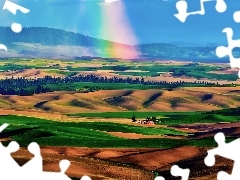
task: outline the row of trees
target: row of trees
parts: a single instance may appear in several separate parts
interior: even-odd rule
[[[29,96],[35,94],[45,93],[48,92],[52,92],[52,90],[47,86],[48,87],[44,87],[40,85],[36,86],[38,87],[34,87],[30,89],[16,88],[10,88],[6,89],[1,87],[0,90],[0,94],[5,95],[12,95]]]
[[[43,93],[51,91],[50,87],[46,87],[47,85],[54,84],[70,83],[81,82],[103,83],[124,83],[133,84],[154,85],[162,85],[167,87],[167,86],[171,85],[175,86],[189,84],[195,85],[200,84],[211,85],[215,85],[215,83],[211,83],[203,81],[197,81],[189,82],[181,81],[173,82],[161,81],[157,82],[153,81],[145,81],[144,78],[138,78],[134,79],[129,77],[126,78],[114,77],[109,78],[105,76],[106,77],[104,77],[91,74],[89,75],[70,76],[64,77],[58,77],[46,76],[42,78],[28,79],[23,77],[15,78],[8,78],[0,80],[0,94],[9,95],[24,95],[38,93]]]

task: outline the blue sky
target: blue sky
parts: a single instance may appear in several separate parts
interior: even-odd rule
[[[226,27],[232,27],[234,31],[234,38],[240,38],[240,23],[238,24],[233,21],[233,13],[238,10],[240,10],[240,5],[239,0],[224,0],[227,4],[227,11],[224,13],[218,13],[215,9],[215,1],[205,3],[205,10],[206,12],[204,16],[200,15],[189,16],[184,24],[174,17],[174,15],[177,11],[175,5],[178,0],[120,0],[124,6],[124,14],[133,33],[137,40],[137,43],[164,43],[179,42],[200,44],[215,43],[226,43],[226,37],[221,31]],[[10,0],[13,2],[23,6],[31,10],[29,14],[22,14],[19,10],[16,16],[5,10],[1,12],[0,21],[1,22],[0,26],[9,26],[14,22],[22,23],[23,26],[28,27],[50,27],[72,31],[99,38],[120,41],[122,39],[114,39],[113,36],[118,37],[118,31],[112,32],[115,33],[112,37],[100,33],[102,20],[101,14],[103,10],[103,0]],[[199,0],[188,0],[189,10],[187,11],[197,11],[200,7]],[[2,7],[4,0],[0,0],[0,6]],[[115,3],[111,3],[110,8],[114,8]],[[123,43],[129,43],[125,38]],[[114,10],[111,15],[114,19]],[[116,22],[120,18],[116,17]]]

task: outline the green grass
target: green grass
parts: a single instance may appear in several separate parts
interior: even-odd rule
[[[81,67],[81,63],[88,63],[91,65],[94,61],[86,61],[82,60],[77,62],[79,67],[72,66],[69,62],[76,64],[76,60],[63,61],[57,60],[53,61],[48,59],[35,59],[29,60],[31,59],[14,58],[10,58],[7,61],[2,59],[1,63],[0,70],[4,71],[11,70],[22,70],[32,68],[49,70],[55,69],[52,71],[58,71],[58,73],[66,75],[73,75],[77,72],[86,71],[107,70],[111,70],[116,72],[121,75],[138,76],[145,76],[149,77],[158,76],[163,72],[172,72],[173,76],[179,76],[184,75],[196,78],[198,79],[203,78],[222,80],[229,80],[234,81],[238,78],[236,74],[220,74],[208,73],[211,71],[221,71],[221,67],[217,66],[199,65],[197,64],[179,65],[174,64],[170,65],[158,64],[153,62],[129,63],[124,62],[119,60],[120,61],[114,60],[114,61],[106,59],[107,60],[98,60],[96,61],[98,64],[102,64],[102,67]],[[65,67],[70,71],[68,72],[60,70],[60,66],[53,66],[49,67],[49,63],[53,62],[58,63],[60,62],[69,65]],[[148,71],[146,72],[134,72],[136,70],[143,71]],[[129,72],[125,72],[125,70],[130,70]],[[131,70],[135,70],[132,72],[130,72]]]
[[[175,129],[165,128],[146,127],[140,127],[131,125],[127,125],[115,123],[107,122],[81,122],[76,124],[76,128],[78,126],[82,128],[97,130],[111,132],[117,132],[130,133],[134,133],[146,135],[162,135],[166,134],[177,135],[187,135],[187,134],[180,131],[174,130]]]
[[[47,86],[54,91],[69,90],[73,91],[77,89],[81,89],[87,86],[90,87],[97,87],[98,89],[111,90],[120,90],[124,89],[133,90],[140,90],[155,89],[170,88],[174,88],[177,86],[173,85],[149,85],[137,84],[119,83],[101,83],[83,82],[77,82],[73,83],[68,83],[52,84],[44,85]],[[201,86],[205,86],[207,85],[203,85]],[[191,86],[193,86],[192,84]]]
[[[4,66],[0,66],[0,71],[12,71],[21,70],[30,69],[33,67],[29,66],[16,65],[12,64],[5,64]]]
[[[240,121],[239,112],[240,112],[240,108],[235,108],[237,109],[226,109],[214,111],[206,112],[202,111],[202,112],[153,112],[138,112],[134,111],[118,112],[113,112],[91,113],[86,113],[68,114],[68,116],[86,117],[113,118],[125,118],[130,120],[131,122],[131,118],[134,114],[136,117],[136,119],[141,118],[151,117],[156,116],[154,117],[159,117],[158,119],[160,120],[160,124],[167,125],[191,124],[194,123],[210,123],[231,122],[236,122]]]
[[[236,81],[238,78],[236,74],[218,74],[203,72],[189,72],[185,74],[185,75],[197,78],[199,79],[200,78],[215,79],[219,80],[223,80]]]
[[[42,146],[67,146],[90,147],[138,148],[170,148],[187,145],[192,146],[210,147],[217,146],[213,137],[211,137],[200,139],[171,139],[165,138],[143,139],[125,139],[113,136],[102,131],[112,132],[135,133],[146,135],[180,135],[184,136],[188,134],[170,128],[148,127],[143,127],[106,122],[80,122],[76,123],[72,122],[60,122],[50,121],[38,118],[18,116],[9,115],[7,116],[0,116],[0,124],[7,123],[11,124],[1,133],[1,137],[10,137],[17,141],[22,146],[26,146],[32,142],[36,142]],[[197,112],[190,112],[185,113],[171,112],[162,113],[158,112],[134,112],[137,117],[144,117],[153,115],[159,115],[167,117],[163,123],[163,124],[176,125],[187,123],[224,122],[234,122],[238,120],[237,116],[233,116],[217,114],[214,110],[213,112],[207,112],[203,113]],[[117,115],[130,118],[133,112],[123,112]],[[113,112],[112,114],[107,113],[104,114],[112,117],[118,113]],[[103,117],[103,113],[98,114],[94,113],[96,117],[101,114]],[[228,137],[228,142],[234,138]],[[5,146],[9,142],[4,142]],[[234,111],[232,108],[228,111]],[[227,112],[227,110],[222,112]]]
[[[171,148],[181,146],[193,146],[210,147],[217,146],[213,137],[198,139],[173,139],[165,138],[143,139],[126,139],[113,136],[104,131],[113,132],[134,133],[146,135],[175,135],[186,136],[187,134],[169,127],[162,128],[154,126],[150,127],[146,127],[114,123],[106,122],[62,122],[50,121],[38,118],[10,115],[5,116],[0,116],[0,124],[7,123],[11,124],[0,135],[3,137],[11,137],[22,146],[26,146],[32,142],[36,142],[42,146],[69,146],[86,147],[133,148]],[[131,111],[133,112],[89,113],[81,114],[86,117],[106,117],[114,117],[129,118],[130,122],[133,114],[138,118],[149,116],[163,116],[166,118],[161,118],[161,124],[170,125],[188,124],[197,123],[206,123],[213,122],[211,123],[228,122],[237,122],[240,120],[239,115],[240,108],[236,108],[232,109],[228,109],[206,112],[137,112]],[[232,140],[235,137],[227,137],[228,141]],[[4,141],[4,145],[9,143]]]
[[[146,112],[130,111],[126,111],[124,112],[104,112],[84,113],[70,114],[67,115],[71,116],[88,117],[111,118],[128,118],[130,119],[134,114],[136,117],[137,118],[145,118],[149,116],[149,117],[156,116],[165,116],[167,117],[175,115],[183,116],[184,115],[190,115],[199,114],[202,112]]]
[[[56,91],[66,91],[64,90],[74,91],[77,89],[81,89],[87,86],[99,89],[110,90],[123,90],[121,89],[130,90],[139,90],[158,89],[167,89],[172,88],[172,89],[180,87],[220,87],[220,85],[213,85],[197,84],[191,85],[193,84],[175,85],[149,85],[137,84],[119,83],[102,83],[84,82],[75,82],[73,83],[68,83],[50,84],[45,85],[43,86],[48,86],[51,90]],[[233,86],[231,85],[223,85],[226,86]]]
[[[8,116],[0,116],[0,124],[7,123],[11,125],[5,129],[1,135],[3,137],[7,137],[9,136],[18,142],[22,146],[26,146],[33,141],[39,143],[40,145],[57,146],[70,146],[93,147],[154,147],[167,148],[174,147],[181,144],[181,141],[177,141],[168,139],[158,139],[152,140],[144,139],[132,140],[119,138],[100,131],[104,131],[119,132],[117,131],[126,132],[139,133],[148,135],[155,134],[162,134],[183,135],[187,134],[168,128],[161,128],[138,127],[129,125],[125,125],[114,123],[90,122],[81,122],[77,123],[65,122],[59,122],[49,121],[37,118],[17,116],[10,115]]]
[[[72,76],[77,74],[77,72],[68,71],[54,70],[45,71],[48,73],[58,74],[62,74],[68,76]]]
[[[184,115],[178,116],[180,115],[171,115],[168,117],[163,119],[159,119],[161,120],[161,124],[170,125],[187,124],[200,123],[213,123],[230,122],[238,122],[240,121],[240,117],[238,116],[225,116],[220,114],[210,113],[202,113],[202,114]]]

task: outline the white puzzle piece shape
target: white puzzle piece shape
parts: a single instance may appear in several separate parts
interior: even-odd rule
[[[200,10],[198,11],[191,12],[187,12],[188,8],[188,5],[186,1],[184,0],[178,0],[180,1],[176,2],[176,8],[178,12],[178,13],[173,15],[179,20],[184,23],[186,20],[188,16],[193,15],[204,15],[205,13],[204,3],[207,2],[212,1],[216,1],[216,5],[215,8],[217,12],[222,13],[226,11],[227,7],[227,6],[224,0],[200,0]]]
[[[71,180],[65,173],[69,167],[71,163],[67,160],[61,160],[59,164],[60,170],[60,172],[47,172],[43,171],[43,162],[41,154],[39,145],[35,142],[30,143],[28,146],[28,151],[34,155],[34,157],[29,161],[21,167],[22,166],[19,166],[17,162],[12,158],[11,153],[18,151],[20,147],[18,143],[14,141],[11,141],[7,147],[3,146],[1,142],[0,143],[0,179],[8,180],[19,179],[19,178],[23,180],[51,180],[55,179],[60,180]],[[0,126],[0,132],[2,132],[8,125],[9,124],[4,124]],[[90,180],[92,179],[88,176],[84,176],[80,179],[83,180]]]
[[[210,150],[209,149],[208,154],[204,160],[205,164],[208,166],[213,166],[215,163],[215,156],[218,155],[234,161],[234,163],[232,173],[231,175],[223,171],[220,171],[217,176],[217,179],[220,180],[239,180],[240,174],[240,138],[237,139],[229,143],[226,143],[225,140],[225,135],[222,133],[217,133],[214,138],[217,143],[218,143],[218,147]]]
[[[220,58],[224,57],[225,56],[229,56],[230,64],[232,68],[240,68],[240,58],[235,58],[232,53],[233,49],[237,47],[240,48],[240,39],[235,40],[231,39],[233,38],[233,32],[232,28],[226,27],[228,28],[223,29],[222,33],[223,32],[226,33],[228,45],[228,47],[222,46],[218,46],[216,49],[216,55]],[[238,76],[240,77],[240,72],[239,70]]]

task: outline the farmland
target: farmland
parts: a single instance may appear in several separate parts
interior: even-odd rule
[[[80,73],[84,74],[88,74],[90,73],[109,77],[114,75],[118,77],[132,76],[133,77],[148,77],[147,79],[157,80],[159,76],[164,77],[168,80],[172,79],[171,77],[180,77],[184,80],[183,76],[188,77],[192,80],[208,79],[212,81],[221,80],[231,81],[236,81],[237,79],[236,75],[238,70],[231,70],[228,65],[218,64],[211,65],[206,63],[199,63],[185,62],[179,63],[176,61],[140,61],[142,62],[134,61],[127,61],[114,59],[106,60],[102,59],[102,60],[95,59],[89,60],[61,60],[39,59],[10,58],[0,60],[0,70],[2,71],[0,74],[1,78],[8,77],[19,77],[21,73],[24,77],[32,77],[37,76],[33,73],[38,71],[38,78],[42,74],[53,76],[73,76]],[[169,77],[165,77],[167,74]],[[27,72],[32,72],[31,74]]]
[[[111,165],[115,168],[129,169],[133,172],[138,169],[138,171],[148,173],[148,177],[158,174],[168,175],[164,170],[169,166],[171,161],[166,161],[167,164],[158,163],[160,157],[155,158],[157,154],[165,157],[168,153],[170,157],[175,155],[169,150],[175,150],[175,153],[179,153],[186,148],[192,148],[191,151],[193,154],[179,156],[180,159],[173,161],[181,163],[185,161],[185,166],[192,163],[188,158],[193,158],[201,157],[207,149],[217,146],[216,142],[213,139],[214,133],[222,131],[227,134],[227,141],[231,141],[238,136],[236,129],[239,128],[239,122],[237,116],[233,117],[228,114],[234,112],[238,113],[240,109],[236,109],[208,112],[206,114],[218,117],[221,113],[221,118],[210,119],[203,113],[196,113],[195,115],[184,113],[161,113],[163,119],[172,116],[181,117],[187,120],[180,125],[176,122],[175,124],[170,120],[158,125],[152,126],[139,126],[132,123],[127,124],[121,123],[101,122],[96,119],[92,120],[87,120],[80,122],[62,122],[23,116],[18,116],[10,115],[0,116],[1,123],[9,123],[10,125],[0,136],[4,139],[14,139],[22,146],[22,150],[15,155],[20,164],[26,157],[25,149],[28,144],[33,141],[38,143],[43,148],[42,152],[44,157],[48,157],[54,153],[55,160],[60,155],[65,157],[74,158],[73,163],[79,163],[84,164],[91,161],[92,162],[98,159],[98,165],[107,166],[107,170]],[[140,165],[134,161],[134,158],[146,159],[145,158],[153,157],[152,161],[155,165],[151,167],[146,164],[141,164],[145,161],[139,161]],[[204,168],[202,164],[198,169],[192,169],[194,174],[191,176],[196,178],[199,171]],[[96,169],[89,169],[89,173],[96,177]],[[98,172],[98,176],[108,176],[105,171]],[[126,136],[122,137],[112,132],[120,132]],[[205,123],[209,131],[203,131]],[[132,138],[133,136],[138,137],[139,134],[143,136],[139,138]],[[9,140],[3,142],[6,146]],[[211,170],[205,172],[210,175]],[[125,157],[131,156],[127,161]],[[192,117],[195,121],[189,121]],[[229,122],[226,126],[225,122]],[[65,147],[69,147],[68,151]],[[80,157],[76,154],[81,154]],[[116,178],[116,175],[111,176]]]
[[[195,179],[214,178],[218,169],[224,169],[228,172],[231,168],[231,162],[220,159],[215,167],[204,170],[206,168],[202,162],[207,150],[217,146],[213,136],[218,132],[225,132],[228,142],[239,137],[240,130],[239,115],[240,99],[239,94],[240,88],[236,69],[230,69],[227,64],[216,64],[170,61],[136,61],[112,59],[65,60],[11,58],[0,60],[0,80],[2,93],[0,97],[0,124],[9,123],[8,127],[0,134],[2,142],[5,146],[13,139],[21,145],[21,150],[13,155],[21,165],[31,157],[26,148],[28,144],[34,141],[40,145],[45,163],[44,169],[59,171],[55,167],[59,160],[66,158],[71,160],[71,166],[67,174],[73,178],[79,178],[86,173],[94,179],[138,179],[152,179],[157,175],[163,175],[167,178],[172,178],[169,173],[171,165],[179,164],[183,167],[192,167],[190,178]],[[157,121],[156,125],[135,123],[131,122],[134,115],[138,121],[144,120],[148,117],[155,117]]]

